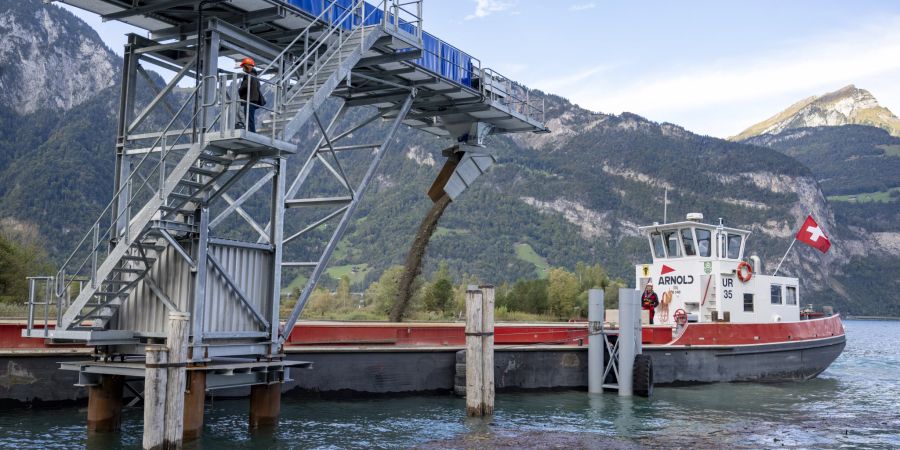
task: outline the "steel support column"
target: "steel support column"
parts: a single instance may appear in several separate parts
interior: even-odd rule
[[[283,254],[283,232],[286,179],[286,158],[278,158],[277,166],[274,170],[275,176],[272,186],[270,231],[269,240],[273,247],[272,263],[271,297],[270,338],[272,345],[270,354],[274,355],[280,353],[279,329],[280,319],[280,297],[282,277],[281,265]]]
[[[126,154],[126,139],[130,118],[133,114],[136,89],[136,78],[138,63],[138,57],[136,53],[138,36],[129,33],[127,42],[125,46],[123,58],[123,73],[117,122],[117,135],[115,169],[113,193],[125,187],[125,181],[128,177],[130,172],[130,159]],[[112,205],[112,212],[111,217],[118,217],[121,210],[125,208],[130,193],[123,191],[123,195],[119,197],[118,203]],[[125,226],[124,218],[120,218],[115,224],[117,237]]]
[[[189,360],[193,362],[203,361],[206,357],[203,346],[203,336],[205,313],[205,301],[208,276],[209,217],[209,207],[205,205],[198,210],[199,218],[199,233],[196,241],[195,264],[195,278],[191,336],[191,342]]]
[[[89,388],[89,395],[87,417],[87,427],[89,431],[102,432],[119,431],[121,421],[124,375],[102,375],[100,384]]]
[[[251,430],[263,428],[269,428],[277,425],[280,412],[281,391],[282,383],[274,383],[272,384],[258,384],[251,387],[250,399],[249,426]]]
[[[188,376],[184,402],[183,427],[183,434],[184,440],[194,439],[200,436],[202,432],[204,420],[204,413],[206,386],[206,372],[201,370],[192,370],[188,372]]]

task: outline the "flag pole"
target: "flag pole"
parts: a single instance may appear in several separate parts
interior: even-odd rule
[[[792,241],[788,249],[787,250],[771,276],[776,276],[778,272],[786,257],[792,248],[794,244],[797,241],[796,236]]]

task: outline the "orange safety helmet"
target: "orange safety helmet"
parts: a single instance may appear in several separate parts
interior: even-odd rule
[[[241,61],[239,66],[242,67],[246,66],[255,67],[255,63],[253,59],[249,57],[246,57]]]

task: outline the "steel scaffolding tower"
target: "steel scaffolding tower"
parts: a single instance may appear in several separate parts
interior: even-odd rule
[[[358,0],[299,1],[64,0],[69,4],[146,29],[149,37],[129,34],[122,70],[113,197],[54,277],[33,278],[29,322],[22,335],[59,341],[80,341],[97,348],[99,360],[143,354],[145,346],[165,340],[168,312],[189,312],[188,361],[202,365],[221,357],[249,356],[270,362],[281,358],[281,349],[402,124],[467,144],[480,146],[490,133],[544,132],[542,104],[535,102],[527,89],[484,67],[475,59],[422,31],[421,1],[384,0],[374,5]],[[282,270],[309,270],[308,280],[286,323],[280,323]],[[266,103],[254,104],[242,100],[241,84],[257,79]],[[231,62],[246,57],[254,57],[260,70],[253,74],[235,73]],[[34,319],[35,312],[50,305],[57,307],[55,328]],[[88,384],[93,374],[113,373],[105,366],[78,365]],[[147,65],[175,74],[161,87]],[[262,374],[253,379],[219,386],[272,382],[271,375]],[[259,110],[256,131],[246,128],[253,110]],[[292,158],[303,162],[295,172],[287,170]],[[286,260],[285,255],[307,255],[300,260]]]

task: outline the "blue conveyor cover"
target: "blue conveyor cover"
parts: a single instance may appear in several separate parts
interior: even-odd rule
[[[448,80],[467,87],[473,87],[473,57],[428,33],[423,31],[422,35],[423,43],[423,56],[411,62],[434,73]],[[330,20],[337,25],[339,18],[352,6],[353,0],[284,0],[288,3],[316,17],[320,15],[332,1],[336,4],[335,10]],[[365,25],[375,25],[382,22],[385,13],[379,7],[366,3],[364,7]],[[353,25],[357,25],[359,17],[352,17],[344,20],[340,25],[347,29],[351,29]],[[411,34],[415,34],[415,25],[401,21],[400,27]]]

